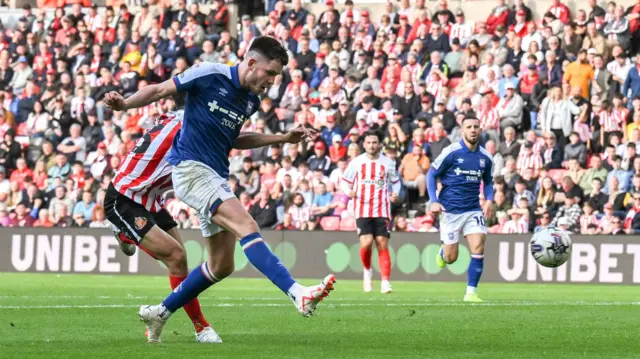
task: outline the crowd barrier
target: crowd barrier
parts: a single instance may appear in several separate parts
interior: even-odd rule
[[[556,269],[545,268],[537,264],[529,253],[528,244],[530,237],[525,235],[490,235],[486,245],[483,282],[541,282],[631,284],[640,283],[640,236],[573,236],[572,258],[564,265]],[[160,275],[167,274],[164,265],[138,250],[133,257],[126,257],[119,249],[117,242],[109,230],[87,229],[28,229],[2,228],[0,234],[0,272],[20,272]],[[343,279],[360,279],[362,274],[358,240],[354,233],[330,232],[265,231],[263,236],[268,245],[281,259],[284,265],[297,277],[315,278],[330,272]],[[390,246],[393,280],[430,281],[466,281],[466,271],[469,261],[469,250],[461,244],[459,261],[440,270],[435,263],[435,256],[439,248],[438,233],[393,233]],[[184,240],[190,269],[208,257],[198,230],[182,230],[181,235]],[[248,262],[238,244],[235,254],[236,277],[257,277],[262,276]],[[373,265],[378,272],[375,250]]]

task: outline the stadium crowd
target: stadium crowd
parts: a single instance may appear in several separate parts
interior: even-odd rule
[[[275,2],[264,25],[243,14],[237,39],[229,31],[229,10],[223,0],[215,0],[207,14],[197,4],[179,0],[176,9],[168,5],[143,3],[134,15],[125,5],[103,8],[76,5],[55,9],[54,19],[47,18],[44,11],[26,6],[15,27],[0,29],[0,225],[23,227],[107,227],[102,206],[105,190],[119,164],[158,115],[176,109],[171,98],[127,113],[110,111],[101,101],[109,90],[129,95],[149,84],[160,82],[204,60],[235,65],[255,36],[276,36],[290,52],[290,63],[265,95],[259,110],[242,130],[278,134],[300,125],[317,129],[316,139],[304,144],[231,151],[231,187],[262,228],[293,229],[355,230],[355,222],[349,196],[341,190],[340,177],[350,160],[361,153],[360,134],[371,128],[384,132],[384,153],[396,161],[404,185],[403,202],[394,206],[394,231],[437,232],[438,219],[427,211],[425,176],[431,163],[449,144],[460,140],[459,122],[467,116],[477,116],[483,129],[482,145],[494,156],[495,199],[492,217],[485,219],[491,233],[525,233],[550,223],[579,234],[622,234],[640,231],[640,110],[640,57],[638,51],[640,2],[627,9],[610,1],[605,10],[592,0],[574,14],[559,0],[539,19],[532,19],[532,11],[519,0],[511,4],[498,0],[486,21],[467,22],[463,10],[448,8],[447,0],[386,3],[386,12],[377,18],[348,0],[339,12],[331,0],[325,0],[326,9],[320,13],[308,13],[299,0]],[[169,192],[165,204],[182,228],[197,228],[197,218],[187,206]]]

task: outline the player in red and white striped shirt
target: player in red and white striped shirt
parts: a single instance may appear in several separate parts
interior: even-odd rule
[[[371,257],[372,245],[375,239],[377,250],[382,282],[381,287],[381,293],[390,293],[392,289],[389,281],[391,264],[388,249],[388,245],[391,215],[391,203],[396,200],[401,187],[400,180],[395,166],[395,162],[380,153],[383,136],[379,131],[369,131],[363,134],[365,153],[353,159],[343,174],[342,183],[344,192],[349,194],[354,204],[354,208],[360,241],[360,254],[364,269],[363,287],[366,293],[372,290],[372,280]],[[391,185],[391,192],[388,190]]]
[[[182,111],[161,115],[156,121],[154,126],[138,141],[133,149],[128,155],[116,173],[112,183],[116,190],[142,206],[152,213],[159,213],[162,209],[161,198],[164,193],[172,188],[171,175],[171,166],[165,159],[171,148],[175,136],[181,128],[183,112]]]
[[[172,188],[171,175],[171,166],[164,160],[171,148],[173,140],[181,128],[183,111],[179,111],[168,114],[161,115],[151,129],[141,137],[117,171],[115,177],[107,190],[104,202],[106,217],[111,223],[122,250],[128,255],[134,255],[136,245],[153,257],[163,262],[168,268],[171,287],[175,289],[188,275],[186,255],[176,224],[172,217],[162,205],[161,200],[163,193]],[[218,338],[201,311],[198,299],[194,299],[184,307],[196,330],[196,341],[214,343]],[[139,244],[144,239],[144,247]]]

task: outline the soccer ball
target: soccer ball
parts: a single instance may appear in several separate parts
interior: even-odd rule
[[[551,226],[539,230],[534,234],[530,242],[530,250],[533,257],[540,265],[553,268],[558,267],[565,263],[569,259],[571,252],[571,246],[572,242],[569,234],[561,229]]]

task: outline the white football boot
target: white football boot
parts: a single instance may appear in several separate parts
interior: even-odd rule
[[[161,305],[155,305],[153,306],[145,305],[140,307],[139,314],[140,319],[146,323],[148,334],[147,338],[149,343],[161,343],[161,336],[164,326],[166,322],[166,317],[168,313],[167,309]]]
[[[381,285],[381,293],[383,294],[387,294],[392,292],[392,287],[389,281],[387,280],[382,280]]]
[[[326,276],[320,284],[315,286],[304,287],[298,297],[290,296],[299,312],[305,317],[312,316],[317,306],[324,298],[328,296],[331,291],[334,290],[334,286],[336,282],[335,276],[331,274]]]
[[[371,292],[373,288],[372,282],[373,270],[372,268],[368,269],[364,269],[363,274],[363,288],[364,292]]]
[[[209,327],[204,327],[200,332],[196,333],[196,341],[200,343],[208,343],[215,344],[222,343],[222,340],[215,330],[212,327],[208,326]]]

